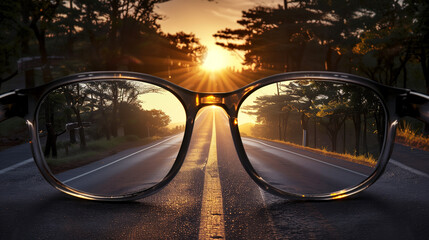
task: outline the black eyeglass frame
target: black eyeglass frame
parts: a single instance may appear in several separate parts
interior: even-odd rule
[[[41,173],[48,182],[59,190],[76,197],[93,200],[106,201],[128,201],[143,198],[155,193],[167,185],[178,173],[185,159],[191,138],[195,119],[198,112],[201,108],[212,105],[220,106],[228,114],[231,133],[240,162],[249,175],[259,187],[275,195],[289,199],[312,200],[331,200],[346,197],[357,193],[367,188],[372,184],[382,175],[390,157],[392,150],[399,118],[406,116],[414,117],[425,122],[429,122],[429,96],[406,89],[388,87],[371,80],[354,75],[342,73],[313,71],[284,73],[271,76],[252,83],[234,91],[225,93],[201,93],[188,90],[166,80],[146,74],[130,72],[114,71],[91,72],[72,75],[35,88],[17,90],[0,95],[0,122],[14,116],[23,117],[26,121],[31,137],[31,146],[35,162]],[[62,86],[74,83],[98,81],[105,81],[108,80],[129,80],[149,83],[165,89],[172,93],[182,104],[186,112],[186,125],[183,140],[177,157],[171,169],[161,182],[147,189],[126,195],[112,196],[101,196],[79,191],[64,184],[56,178],[49,169],[43,155],[39,142],[37,124],[38,111],[41,103],[46,95],[52,90]],[[302,195],[286,192],[271,185],[262,178],[254,169],[247,156],[241,139],[237,121],[238,112],[243,101],[253,92],[267,85],[283,81],[300,80],[310,80],[317,81],[326,81],[344,83],[349,83],[371,89],[379,98],[385,110],[385,138],[376,168],[368,178],[356,186],[333,193],[308,195]]]

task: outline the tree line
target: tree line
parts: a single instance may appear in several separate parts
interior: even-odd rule
[[[339,71],[363,75],[382,83],[392,86],[408,87],[414,82],[425,87],[424,91],[429,92],[429,2],[422,0],[367,0],[357,1],[335,0],[284,0],[283,4],[275,7],[259,6],[243,11],[241,19],[237,21],[242,27],[235,29],[227,28],[219,31],[214,35],[217,39],[217,44],[232,51],[244,52],[243,62],[248,68],[237,76],[247,81],[258,79],[266,74],[304,70],[320,70]],[[40,56],[43,82],[49,82],[55,77],[83,71],[102,70],[127,70],[152,74],[168,78],[177,70],[182,73],[199,66],[206,50],[194,34],[181,32],[174,34],[165,34],[158,23],[163,17],[154,11],[157,5],[170,0],[0,0],[0,82],[16,75],[16,62],[19,58],[29,56]],[[61,56],[65,58],[59,68],[50,68],[48,56]],[[36,72],[26,71],[27,87],[34,86]],[[426,125],[426,133],[429,133],[429,125]]]
[[[179,68],[189,68],[198,64],[206,51],[194,34],[181,32],[174,34],[167,34],[162,31],[158,22],[163,17],[154,12],[154,8],[159,4],[170,0],[35,0],[6,0],[0,2],[0,28],[2,33],[0,37],[0,73],[3,78],[15,71],[18,58],[29,56],[40,56],[41,61],[42,78],[44,82],[49,82],[55,77],[77,72],[97,70],[126,70],[149,73],[157,73],[161,72],[167,76],[173,70]],[[65,56],[58,73],[53,73],[49,63],[49,56]],[[34,85],[34,80],[28,85]],[[28,76],[31,80],[35,76]]]
[[[308,1],[296,0],[284,0],[284,4],[276,7],[269,7],[259,6],[242,12],[242,18],[236,22],[242,26],[236,29],[227,28],[219,31],[214,35],[217,39],[217,44],[233,51],[244,51],[244,64],[256,70],[269,69],[280,72],[286,72],[304,70],[318,70],[339,71],[364,75],[372,79],[391,86],[398,85],[401,75],[403,79],[403,87],[407,86],[410,64],[419,65],[419,71],[421,76],[420,86],[426,86],[426,93],[429,93],[429,2],[421,0],[382,0],[378,1],[312,0]]]
[[[41,132],[39,133],[44,141],[44,152],[45,156],[57,157],[57,140],[61,138],[60,143],[68,145],[79,144],[81,149],[86,149],[88,140],[92,141],[104,138],[108,140],[122,136],[135,136],[141,138],[146,138],[156,136],[163,136],[183,130],[176,127],[176,129],[170,129],[167,127],[171,120],[169,116],[161,110],[157,109],[143,109],[140,104],[143,99],[144,94],[153,93],[157,93],[162,94],[163,90],[152,85],[141,83],[135,83],[127,81],[107,81],[103,82],[91,82],[67,85],[59,88],[48,94],[42,104],[38,116],[38,121]]]
[[[326,70],[356,73],[391,86],[400,85],[406,87],[412,82],[419,81],[418,85],[426,87],[425,91],[429,94],[429,2],[422,0],[382,0],[378,1],[314,0],[309,1],[295,0],[284,0],[284,4],[276,7],[259,6],[243,11],[242,18],[237,21],[242,27],[237,29],[224,29],[215,34],[219,45],[233,51],[244,51],[244,63],[257,79],[262,71],[286,72],[304,70]],[[206,50],[200,43],[194,34],[181,32],[174,34],[164,34],[158,22],[164,17],[154,12],[155,6],[170,0],[6,0],[0,2],[0,75],[2,79],[10,79],[16,69],[16,62],[19,58],[27,56],[41,56],[43,81],[50,82],[56,75],[49,66],[48,56],[65,56],[58,76],[78,72],[96,70],[127,70],[160,75],[167,78],[177,69],[189,69],[199,65]],[[28,72],[30,81],[35,73]]]
[[[283,82],[275,84],[276,92],[269,94],[261,94],[252,102],[245,102],[242,108],[242,113],[256,116],[256,123],[248,134],[254,137],[261,137],[280,140],[320,148],[324,147],[334,152],[346,152],[358,155],[364,155],[370,152],[376,155],[381,151],[385,132],[385,112],[380,101],[372,91],[356,85],[306,80],[304,81],[297,81]],[[347,137],[347,141],[339,136],[341,131]],[[339,150],[338,143],[342,143],[343,149]],[[350,143],[346,149],[346,142]],[[303,134],[298,134],[300,129]],[[330,142],[329,146],[324,143]],[[312,144],[309,143],[312,138]],[[258,94],[258,90],[254,94]]]
[[[227,49],[244,53],[244,64],[257,71],[285,72],[307,70],[321,70],[345,72],[360,75],[390,86],[410,87],[429,94],[429,2],[422,0],[383,0],[377,1],[369,0],[357,1],[335,0],[284,0],[284,4],[273,7],[258,6],[242,12],[242,18],[236,22],[242,26],[236,29],[227,28],[219,31],[214,35],[217,39],[217,44]],[[429,124],[424,125],[424,134],[429,135]]]

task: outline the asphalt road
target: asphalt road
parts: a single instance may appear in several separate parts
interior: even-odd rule
[[[121,195],[146,189],[153,186],[165,177],[173,165],[180,147],[181,141],[183,134],[173,135],[168,137],[144,146],[128,149],[86,165],[66,171],[56,175],[57,178],[69,186],[82,191],[104,196]]]
[[[320,154],[299,149],[279,143],[258,139],[244,138],[243,142],[249,159],[257,172],[268,182],[282,190],[302,195],[330,193],[339,191],[357,185],[366,179],[374,170],[373,168],[347,161],[324,156]]]
[[[190,147],[182,169],[173,181],[165,188],[156,194],[138,201],[119,203],[96,202],[78,199],[64,194],[51,187],[41,176],[31,158],[29,147],[24,145],[11,148],[0,153],[0,239],[193,239],[208,237],[232,239],[427,239],[429,234],[429,182],[428,153],[399,146],[392,156],[393,160],[379,181],[368,189],[354,197],[335,201],[307,202],[288,201],[266,193],[259,189],[242,168],[235,151],[229,131],[228,121],[220,109],[205,108],[201,112],[196,122]]]

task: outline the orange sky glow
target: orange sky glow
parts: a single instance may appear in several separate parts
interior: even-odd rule
[[[227,67],[236,70],[242,69],[242,57],[243,53],[235,52],[230,52],[219,46],[215,45],[216,40],[213,36],[218,30],[222,30],[226,28],[231,28],[233,29],[240,28],[240,25],[235,22],[240,19],[243,11],[259,5],[270,6],[282,4],[284,0],[267,0],[263,1],[249,0],[217,0],[210,2],[207,0],[172,0],[165,3],[159,4],[155,11],[164,16],[163,20],[159,21],[162,31],[173,34],[182,31],[186,33],[194,33],[201,43],[208,48],[207,60],[202,65],[203,69],[209,71],[216,71]]]

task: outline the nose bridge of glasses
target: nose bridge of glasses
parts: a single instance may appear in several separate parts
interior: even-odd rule
[[[218,95],[214,94],[209,94],[205,95],[199,94],[196,97],[196,106],[201,106],[220,105],[225,104],[225,100],[223,96]]]
[[[235,114],[234,113],[236,104],[233,103],[235,99],[231,99],[230,95],[219,93],[200,93],[195,96],[195,106],[199,109],[209,106],[216,106],[220,107],[224,109],[228,116],[234,118]]]

